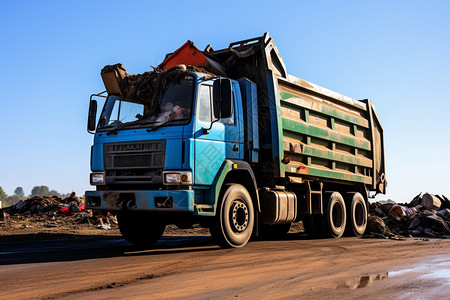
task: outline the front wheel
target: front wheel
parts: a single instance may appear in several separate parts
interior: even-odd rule
[[[255,216],[253,204],[250,195],[244,186],[237,184],[227,184],[219,207],[215,221],[210,228],[211,235],[218,245],[224,248],[234,247],[235,248],[244,246],[249,240],[252,234]]]
[[[120,211],[117,216],[120,231],[123,237],[129,242],[137,246],[142,247],[150,247],[160,239],[164,232],[165,228],[165,224],[160,221],[153,215],[127,211]]]

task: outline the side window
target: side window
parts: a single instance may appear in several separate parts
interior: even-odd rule
[[[198,119],[201,121],[209,123],[211,122],[211,91],[212,87],[208,85],[201,85],[200,88],[200,98],[198,108]]]
[[[198,119],[203,122],[209,123],[218,118],[218,109],[214,110],[214,105],[212,99],[212,92],[213,87],[210,85],[202,84],[200,87],[200,96],[198,106]],[[224,124],[229,125],[235,124],[234,99],[234,93],[232,93],[231,106],[231,115],[227,118],[222,118],[218,121]],[[212,120],[212,114],[213,110],[215,112]]]

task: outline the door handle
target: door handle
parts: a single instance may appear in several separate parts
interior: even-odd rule
[[[238,151],[239,149],[237,145],[234,145],[232,151]]]

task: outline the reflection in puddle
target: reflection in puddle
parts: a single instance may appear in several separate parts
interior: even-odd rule
[[[418,264],[411,268],[389,272],[390,276],[394,277],[403,275],[407,273],[412,273],[416,274],[416,277],[426,279],[441,279],[441,284],[450,285],[450,259],[447,258],[441,259],[436,259],[431,261]]]
[[[412,268],[408,268],[410,269],[405,269],[396,271],[392,271],[390,272],[390,276],[393,277],[405,274],[406,273],[412,272],[416,270]]]
[[[432,261],[434,268],[429,268],[426,273],[426,274],[422,275],[421,278],[440,279],[442,280],[441,284],[448,285],[450,285],[450,260],[448,259],[438,259],[440,260],[436,260]]]
[[[369,275],[362,276],[362,277],[349,280],[338,284],[338,288],[347,288],[352,290],[370,286],[374,281],[386,279],[388,276],[393,279],[396,278],[401,280],[405,278],[409,280],[416,278],[423,279],[431,279],[439,282],[439,288],[450,286],[450,258],[440,258],[417,264],[412,267],[388,272]]]
[[[338,285],[339,288],[346,288],[354,290],[355,289],[366,287],[370,285],[375,281],[380,280],[382,280],[388,277],[388,273],[387,272],[383,273],[367,275],[366,275],[359,278],[348,280]]]

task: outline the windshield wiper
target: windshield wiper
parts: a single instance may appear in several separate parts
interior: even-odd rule
[[[121,129],[130,125],[142,123],[141,126],[144,124],[158,123],[155,121],[151,121],[143,119],[139,119],[141,120],[136,120],[131,122],[123,123],[114,128],[106,133],[108,135],[113,134],[117,134],[117,131]]]
[[[148,132],[153,131],[155,131],[160,128],[165,126],[166,125],[170,124],[176,121],[189,120],[189,118],[182,118],[180,119],[173,119],[169,120],[166,122],[154,127],[150,128],[147,129]]]

